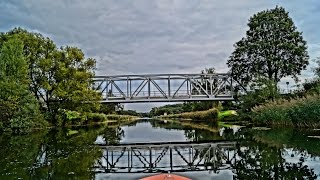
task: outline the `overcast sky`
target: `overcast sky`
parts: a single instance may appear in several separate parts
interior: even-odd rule
[[[199,73],[203,68],[215,67],[218,72],[228,72],[226,62],[233,49],[233,44],[244,36],[246,30],[249,17],[261,10],[273,8],[277,5],[283,6],[290,14],[299,30],[303,32],[303,36],[308,43],[308,48],[311,60],[320,55],[320,37],[319,33],[320,25],[320,0],[314,0],[229,0],[104,0],[0,0],[0,31],[4,32],[19,26],[29,30],[39,32],[55,41],[57,45],[72,45],[81,48],[85,53],[87,57],[93,57],[97,59],[97,75],[134,74],[159,73]],[[142,104],[134,105],[130,104],[127,108],[134,108],[140,111],[147,110],[155,104]],[[303,73],[302,79],[312,75],[311,69]]]

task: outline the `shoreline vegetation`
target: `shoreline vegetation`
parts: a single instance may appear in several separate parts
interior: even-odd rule
[[[266,103],[255,107],[252,110],[252,121],[257,124],[264,124],[268,126],[286,126],[304,128],[313,128],[320,127],[320,95],[307,95],[306,97],[296,98],[287,100],[285,99],[279,99],[272,101]]]
[[[142,118],[138,116],[128,115],[111,114],[97,113],[81,113],[74,111],[70,111],[66,113],[66,118],[68,123],[64,125],[65,127],[72,126],[82,126],[91,125],[108,123],[113,122],[111,123],[118,122],[130,122]]]
[[[216,123],[221,120],[235,116],[237,116],[237,112],[234,110],[219,111],[219,110],[215,108],[210,108],[212,109],[201,111],[188,112],[176,114],[162,115],[157,117],[161,119],[170,119],[187,120],[191,120],[195,122],[198,121],[210,123]]]
[[[159,118],[168,119],[181,119],[188,120],[203,121],[212,122],[216,122],[218,117],[218,111],[216,108],[212,108],[212,109],[201,111],[187,112],[176,114],[172,114],[159,116]]]
[[[127,115],[109,114],[108,115],[100,113],[89,113],[91,114],[95,114],[91,116],[99,116],[104,118],[91,119],[91,120],[86,119],[83,124],[78,123],[74,123],[66,124],[62,127],[65,128],[79,127],[88,126],[92,126],[105,124],[109,126],[110,124],[112,125],[114,124],[118,126],[120,124],[118,123],[124,124],[133,122],[138,120],[142,118],[143,117]],[[56,128],[58,126],[49,125],[41,127],[33,128],[29,129],[32,130],[36,130],[34,131],[40,130]]]

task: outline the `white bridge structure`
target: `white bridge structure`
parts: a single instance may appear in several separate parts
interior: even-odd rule
[[[120,103],[143,102],[168,102],[191,101],[227,101],[234,100],[233,95],[233,81],[230,73],[217,73],[215,74],[159,74],[137,75],[127,75],[105,76],[97,76],[93,78],[93,88],[96,90],[101,92],[103,98],[101,103]]]

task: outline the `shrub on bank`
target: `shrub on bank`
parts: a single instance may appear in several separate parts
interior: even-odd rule
[[[320,126],[320,95],[310,95],[302,98],[287,100],[282,99],[266,103],[262,105],[254,107],[252,111],[253,111],[252,119],[254,123],[261,124],[281,126],[286,125],[301,127],[313,127]]]
[[[95,122],[101,122],[107,120],[107,115],[106,115],[102,113],[87,113],[86,116],[87,121],[92,122],[92,121]]]
[[[63,116],[65,120],[62,122],[65,122],[64,126],[65,125],[81,125],[86,124],[92,122],[102,122],[106,120],[107,120],[106,115],[102,113],[82,113],[75,111],[63,110]]]
[[[296,105],[289,109],[288,114],[289,118],[291,119],[292,123],[298,126],[308,126],[306,127],[319,126],[320,124],[320,96],[318,95],[316,96],[308,96],[300,101],[297,102]]]

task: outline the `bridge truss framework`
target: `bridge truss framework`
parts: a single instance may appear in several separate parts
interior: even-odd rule
[[[93,80],[94,83],[93,88],[101,93],[103,98],[102,103],[111,103],[113,102],[118,103],[143,102],[168,102],[172,101],[176,102],[181,101],[203,101],[207,100],[214,101],[223,101],[234,100],[233,95],[233,81],[230,74],[226,73],[219,73],[215,74],[161,74],[139,75],[130,75],[108,76],[96,76]]]

